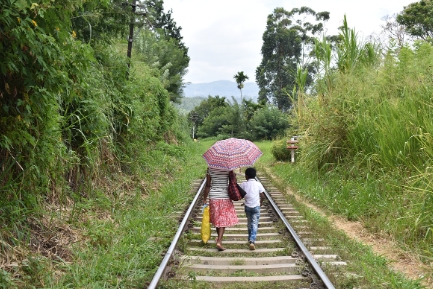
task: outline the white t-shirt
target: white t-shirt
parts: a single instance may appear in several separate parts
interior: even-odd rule
[[[264,188],[260,182],[259,182],[254,179],[250,179],[240,184],[241,188],[245,190],[246,194],[244,198],[245,202],[244,201],[245,206],[252,208],[259,206],[260,206],[260,193],[265,192]]]

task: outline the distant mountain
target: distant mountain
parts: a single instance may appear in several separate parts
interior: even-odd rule
[[[184,90],[184,97],[196,97],[198,96],[207,98],[209,95],[214,96],[226,97],[230,100],[233,95],[236,100],[240,101],[240,91],[237,87],[237,83],[233,81],[223,80],[206,83],[193,83],[187,84]],[[242,95],[245,99],[249,99],[257,101],[258,96],[259,88],[256,83],[252,82],[245,82],[242,91]]]

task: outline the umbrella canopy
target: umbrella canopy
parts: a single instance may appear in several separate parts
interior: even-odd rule
[[[233,170],[240,167],[249,166],[253,165],[256,160],[263,154],[258,147],[252,142],[248,140],[242,139],[232,138],[227,139],[218,141],[209,148],[203,155],[203,157],[207,162],[209,167],[211,167],[220,169]]]

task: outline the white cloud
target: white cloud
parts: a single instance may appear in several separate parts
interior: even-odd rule
[[[317,12],[326,11],[330,12],[330,21],[326,24],[327,34],[337,34],[337,29],[342,23],[345,13],[349,27],[354,28],[361,37],[366,37],[372,33],[381,31],[382,17],[400,12],[406,6],[416,0],[365,0],[361,1],[341,0],[270,0],[220,0],[216,1],[202,0],[164,0],[164,7],[166,11],[172,8],[174,21],[183,28],[181,32],[185,44],[189,49],[189,55],[191,59],[185,81],[194,83],[209,82],[219,80],[233,80],[233,76],[239,71],[244,71],[249,77],[249,81],[255,81],[255,71],[261,60],[262,35],[266,28],[267,17],[277,7],[282,7],[289,10],[306,6]]]

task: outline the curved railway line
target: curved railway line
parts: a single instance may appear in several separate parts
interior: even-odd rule
[[[200,237],[202,193],[204,186],[204,180],[195,182],[194,188],[196,195],[190,206],[180,219],[179,228],[160,266],[148,288],[299,288],[326,288],[331,289],[335,287],[322,268],[329,268],[346,265],[336,254],[332,254],[332,249],[324,244],[320,236],[315,236],[309,228],[308,222],[302,216],[271,183],[267,178],[258,176],[258,180],[262,183],[265,189],[266,200],[262,206],[255,251],[248,250],[246,218],[242,200],[234,203],[240,221],[238,225],[226,229],[223,242],[227,250],[220,252],[215,247],[215,240],[216,234],[214,228],[208,244],[203,244]]]

